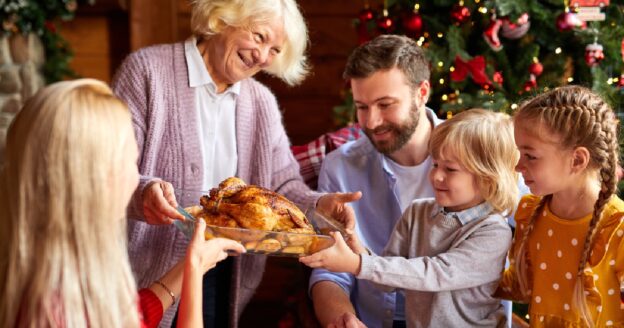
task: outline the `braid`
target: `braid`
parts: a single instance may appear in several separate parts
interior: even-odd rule
[[[518,248],[515,253],[515,261],[517,269],[517,274],[520,290],[524,298],[526,298],[530,296],[528,292],[529,288],[528,284],[527,269],[530,265],[529,260],[526,255],[528,253],[527,246],[528,238],[534,228],[536,220],[543,211],[546,205],[551,199],[552,195],[547,195],[541,199],[531,216],[528,222],[528,225],[522,236],[522,238]]]
[[[589,261],[595,235],[599,228],[603,210],[615,192],[617,183],[616,172],[618,165],[618,154],[617,121],[611,108],[597,95],[590,90],[580,86],[564,86],[540,95],[523,104],[515,116],[515,121],[524,124],[528,122],[545,127],[549,133],[560,137],[560,146],[564,149],[586,148],[590,155],[590,162],[587,168],[598,173],[598,177],[601,187],[596,200],[579,262],[573,300],[580,312],[581,317],[589,327],[594,327],[593,321],[587,305],[584,293],[584,270]]]

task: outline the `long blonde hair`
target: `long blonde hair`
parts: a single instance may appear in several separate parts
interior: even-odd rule
[[[4,162],[0,172],[0,320],[1,327],[63,326],[68,327],[126,327],[139,325],[136,285],[129,264],[126,245],[126,221],[115,216],[123,212],[124,205],[117,196],[122,185],[115,178],[122,168],[124,144],[134,138],[131,126],[131,117],[126,105],[114,96],[108,86],[97,80],[83,79],[56,83],[42,89],[28,100],[9,128]]]
[[[519,156],[513,137],[513,125],[509,116],[502,113],[496,113],[482,109],[472,109],[460,113],[436,127],[432,133],[430,140],[429,147],[433,157],[438,159],[443,154],[453,154],[464,168],[476,177],[477,185],[482,197],[499,213],[511,213],[517,204],[518,194],[517,180],[518,176],[514,169]]]
[[[522,104],[514,116],[514,121],[516,125],[531,131],[536,127],[543,127],[550,133],[559,137],[559,146],[563,149],[573,149],[577,147],[585,147],[590,153],[589,169],[599,171],[598,175],[601,186],[599,194],[595,203],[578,268],[574,296],[574,302],[581,312],[581,317],[589,326],[593,326],[593,320],[589,314],[583,289],[583,274],[593,243],[594,236],[599,225],[603,209],[615,192],[617,183],[616,172],[618,165],[618,144],[617,129],[618,124],[615,115],[609,105],[600,97],[587,88],[576,86],[564,86],[540,95]],[[544,195],[530,219],[515,256],[519,283],[523,293],[529,289],[527,276],[526,251],[526,242],[533,229],[537,218],[553,195]]]
[[[258,24],[264,24],[279,19],[283,21],[286,40],[281,52],[265,71],[281,79],[289,85],[299,84],[307,75],[309,71],[306,54],[309,41],[307,26],[295,0],[192,0],[191,30],[199,38],[209,38],[213,35],[221,33],[227,27],[243,28],[247,29]]]

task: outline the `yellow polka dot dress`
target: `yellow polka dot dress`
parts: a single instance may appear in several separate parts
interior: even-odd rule
[[[574,286],[576,282],[578,266],[583,248],[591,215],[575,220],[562,219],[551,213],[547,204],[536,220],[533,230],[527,241],[528,252],[527,261],[528,282],[531,287],[528,298],[523,297],[519,289],[513,255],[519,245],[530,218],[540,199],[536,196],[530,195],[522,198],[516,214],[516,233],[510,253],[510,266],[504,274],[497,296],[530,304],[529,311],[531,327],[583,327],[578,309],[573,302]],[[624,214],[624,202],[615,196],[604,208],[602,219],[598,227],[595,242],[590,254],[590,260],[584,272],[584,291],[592,319],[597,327],[624,327],[624,306],[620,294],[620,286],[624,286],[624,223],[622,218]]]

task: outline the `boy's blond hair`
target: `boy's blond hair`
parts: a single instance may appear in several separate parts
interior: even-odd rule
[[[507,114],[493,112],[482,109],[472,109],[460,113],[436,127],[432,133],[429,144],[429,148],[433,158],[438,158],[452,155],[468,171],[475,176],[478,188],[483,198],[498,212],[511,213],[517,204],[518,196],[517,180],[518,176],[514,169],[519,157],[519,153],[514,142],[512,119]]]

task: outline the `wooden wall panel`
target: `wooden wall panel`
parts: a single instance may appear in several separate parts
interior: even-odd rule
[[[74,53],[74,57],[69,66],[80,76],[94,78],[106,81],[110,81],[111,75],[111,64],[108,23],[106,17],[99,17],[90,16],[86,17],[77,17],[72,21],[64,23],[60,29],[61,33],[70,44]],[[88,25],[90,28],[83,28]]]
[[[130,49],[133,51],[151,45],[175,41],[177,37],[177,3],[172,0],[130,0],[129,12],[130,14]]]

